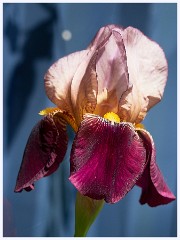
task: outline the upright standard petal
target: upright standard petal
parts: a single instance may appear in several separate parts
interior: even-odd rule
[[[103,116],[106,112],[110,111],[117,112],[118,108],[119,101],[123,93],[130,87],[128,79],[128,73],[126,55],[123,40],[120,33],[122,29],[117,27],[114,25],[109,25],[100,29],[89,47],[88,46],[89,51],[88,56],[86,60],[80,64],[73,78],[71,89],[71,95],[73,107],[75,110],[74,114],[75,114],[78,124],[80,124],[83,114],[88,113],[94,113]]]
[[[111,24],[100,28],[98,32],[96,34],[94,38],[91,42],[89,46],[87,47],[90,48],[94,48],[96,49],[103,46],[108,40],[112,33],[112,29],[113,29],[118,26],[115,26],[117,25]]]
[[[146,162],[146,151],[144,147],[143,142],[136,132],[132,124],[128,123],[115,123],[93,114],[86,114],[82,122],[73,144],[72,149],[70,162],[71,164],[71,175],[69,179],[81,194],[96,199],[105,199],[106,202],[114,203],[122,199],[135,184],[142,173]]]
[[[36,124],[32,131],[30,135],[25,149],[23,158],[17,179],[15,190],[15,192],[20,192],[24,189],[27,191],[34,189],[34,182],[45,176],[47,176],[51,174],[57,169],[59,165],[62,161],[65,155],[67,147],[67,142],[66,125],[65,121],[58,116],[58,113],[54,114],[50,114],[45,117]]]
[[[139,30],[132,27],[127,27],[122,33],[121,32],[126,51],[129,76],[129,80],[133,86],[131,90],[125,93],[121,99],[119,106],[120,107],[119,112],[122,116],[122,118],[128,121],[137,123],[142,121],[146,114],[148,110],[161,100],[163,94],[167,79],[168,68],[167,63],[164,52],[157,43],[153,41],[148,38],[141,32]]]
[[[82,62],[86,62],[86,58],[88,57],[89,50],[84,50],[82,51],[76,52],[64,57],[60,59],[56,62],[50,67],[45,75],[44,80],[45,78],[45,87],[47,95],[51,101],[61,109],[67,111],[73,115],[72,105],[71,100],[71,88],[72,80],[79,66]],[[85,71],[85,68],[80,70]]]
[[[128,71],[127,64],[126,53],[123,41],[121,34],[122,29],[118,28],[113,25],[109,26],[110,35],[103,46],[101,43],[97,49],[98,53],[96,68],[98,83],[98,87],[97,106],[95,112],[96,113],[102,116],[107,112],[112,111],[118,113],[118,107],[119,101],[123,93],[129,88],[130,88],[128,76]],[[106,25],[105,29],[109,27]]]
[[[156,155],[155,148],[153,140],[151,136],[147,131],[142,129],[143,130],[138,130],[138,133],[140,137],[141,137],[145,144],[147,151],[148,162],[144,172],[141,178],[138,180],[137,185],[141,187],[142,187],[142,192],[140,200],[141,205],[146,203],[152,207],[159,206],[157,205],[167,204],[176,199],[174,195],[170,190],[165,181],[156,163]]]
[[[82,118],[85,113],[93,113],[96,106],[97,100],[97,91],[98,87],[96,70],[96,66],[97,52],[93,50],[94,51],[89,51],[89,52],[86,59],[81,63],[74,76],[72,81],[71,90],[71,97],[74,114],[77,124],[79,126],[82,119]]]

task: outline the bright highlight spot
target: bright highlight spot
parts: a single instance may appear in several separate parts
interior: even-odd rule
[[[120,119],[118,115],[113,112],[109,112],[105,114],[104,117],[104,118],[109,120],[110,121],[118,123],[120,123]]]
[[[52,107],[44,109],[39,112],[39,115],[46,115],[50,113],[54,113],[55,111],[59,111],[60,109],[55,107]]]
[[[72,37],[72,33],[68,30],[64,30],[61,35],[64,40],[67,41],[71,40]]]

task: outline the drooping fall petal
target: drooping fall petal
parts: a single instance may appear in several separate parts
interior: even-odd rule
[[[142,141],[136,132],[132,124],[128,123],[114,123],[98,116],[93,114],[86,114],[82,122],[73,144],[72,149],[70,162],[71,164],[71,175],[69,179],[82,195],[88,196],[94,199],[105,199],[106,202],[114,203],[122,199],[135,184],[137,180],[142,173],[143,172],[146,160],[146,151]]]
[[[45,117],[36,124],[32,131],[30,135],[25,149],[23,158],[17,179],[15,190],[15,192],[20,192],[24,189],[28,191],[34,189],[34,182],[45,176],[47,176],[51,174],[57,169],[59,165],[62,161],[65,155],[67,147],[67,142],[66,125],[65,121],[58,116],[58,113],[54,114],[50,114]]]
[[[119,114],[121,114],[122,118],[128,121],[137,123],[143,120],[148,110],[161,100],[163,94],[167,79],[168,68],[167,63],[164,52],[158,44],[148,38],[141,32],[139,30],[132,27],[128,27],[121,32],[126,51],[128,71],[129,75],[129,80],[133,86],[131,91],[125,93],[121,99],[119,107]]]
[[[167,204],[176,199],[175,198],[175,197],[165,182],[163,176],[156,163],[156,155],[154,143],[152,138],[150,134],[145,130],[139,130],[138,132],[141,137],[143,140],[146,146],[148,159],[148,162],[144,172],[141,178],[138,180],[137,185],[141,187],[142,187],[142,192],[140,200],[141,205],[146,203],[152,207],[159,206],[157,205]]]

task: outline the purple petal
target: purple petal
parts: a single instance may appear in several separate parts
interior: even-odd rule
[[[92,114],[86,114],[77,134],[72,147],[71,158],[71,175],[69,179],[81,194],[88,196],[94,199],[105,199],[106,202],[114,203],[122,199],[135,184],[137,180],[142,173],[144,169],[146,158],[146,151],[141,140],[135,130],[132,124],[128,123],[113,123],[105,119]]]
[[[174,195],[170,190],[165,181],[162,174],[159,169],[156,163],[156,153],[154,143],[152,138],[150,134],[145,130],[139,130],[138,132],[141,137],[143,140],[146,146],[149,161],[141,178],[138,180],[137,185],[141,187],[142,187],[142,194],[140,200],[141,205],[146,203],[152,207],[159,206],[157,205],[167,204],[176,199]]]
[[[47,176],[51,174],[57,169],[59,165],[62,161],[65,155],[67,147],[67,142],[66,125],[63,119],[59,118],[58,113],[54,115],[53,114],[49,114],[36,124],[31,133],[28,140],[21,165],[18,175],[15,190],[15,192],[20,192],[24,189],[27,191],[34,189],[34,182],[45,176]]]

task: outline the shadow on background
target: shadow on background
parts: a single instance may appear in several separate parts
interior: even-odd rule
[[[49,19],[37,25],[33,29],[26,32],[26,39],[21,49],[20,48],[17,43],[20,30],[16,24],[16,23],[11,20],[7,23],[4,29],[4,33],[8,39],[12,52],[21,52],[22,56],[11,75],[7,97],[5,100],[5,107],[7,110],[7,146],[10,147],[15,135],[18,131],[18,129],[23,120],[26,110],[28,104],[35,87],[36,72],[35,67],[35,63],[37,60],[48,59],[52,58],[52,48],[50,47],[53,43],[53,25],[57,20],[57,10],[54,4],[40,4],[49,14]]]

